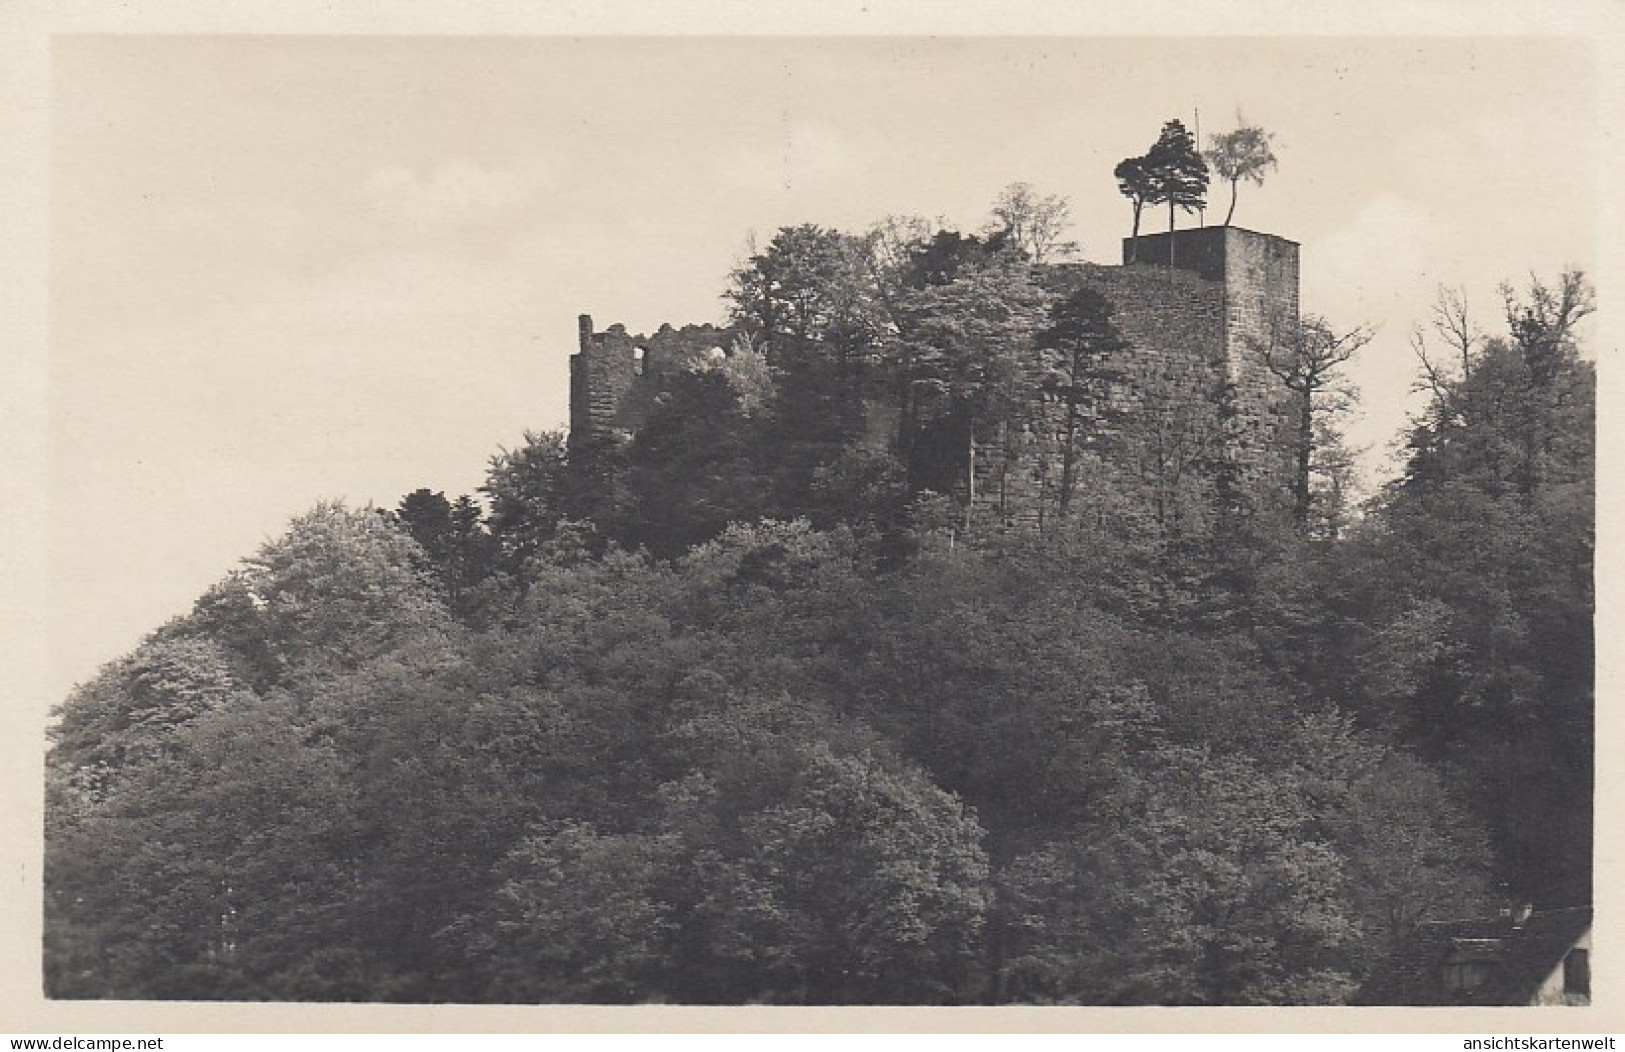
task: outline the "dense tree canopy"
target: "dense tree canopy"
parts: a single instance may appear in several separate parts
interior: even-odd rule
[[[1215,439],[1149,396],[1119,420],[1108,396],[1128,341],[1101,293],[1052,280],[1042,196],[1004,197],[985,237],[895,219],[860,237],[811,225],[784,229],[736,270],[727,295],[739,338],[725,358],[673,372],[628,440],[591,450],[542,433],[492,458],[480,499],[419,488],[389,511],[322,503],[57,707],[47,768],[46,979],[52,997],[514,1002],[1279,1004],[1340,1003],[1416,923],[1491,911],[1513,896],[1552,906],[1588,901],[1590,856],[1594,372],[1577,346],[1592,291],[1578,273],[1507,296],[1507,333],[1464,339],[1450,363],[1423,359],[1428,403],[1411,428],[1406,466],[1364,514],[1315,515],[1327,460],[1299,460],[1294,524],[1194,487]],[[1258,353],[1263,368],[1305,399],[1298,431],[1335,450],[1334,371],[1361,338],[1310,319]],[[980,457],[1017,437],[1050,442],[1052,518],[1025,532],[971,515]],[[1146,161],[1172,210],[1200,197],[1193,147],[1176,123]],[[891,415],[864,411],[879,389]]]
[[[1578,325],[1591,309],[1591,290],[1582,274],[1566,273],[1555,290],[1536,280],[1525,294],[1507,293],[1507,334],[1470,346],[1460,373],[1429,367],[1430,401],[1411,432],[1409,462],[1350,546],[1348,583],[1361,626],[1349,655],[1373,718],[1386,721],[1426,754],[1458,768],[1497,840],[1505,880],[1520,896],[1541,903],[1568,904],[1589,900],[1593,753],[1593,553],[1595,533],[1595,371],[1577,352]]]
[[[1431,855],[1418,861],[1434,883],[1355,880],[1384,870],[1398,828],[1438,843],[1464,828],[1440,821],[1438,784],[1382,795],[1405,756],[1328,716],[1304,717],[1294,685],[1276,679],[1244,639],[1148,625],[1132,614],[1133,582],[1103,579],[1091,563],[1040,550],[1013,563],[963,551],[926,553],[906,569],[877,577],[869,548],[846,531],[767,523],[731,529],[672,564],[622,554],[541,561],[509,627],[412,637],[334,680],[285,669],[286,687],[258,693],[239,685],[198,624],[114,667],[65,706],[53,761],[51,948],[53,990],[65,996],[853,1003],[1016,1000],[1197,1003],[1335,1000],[1355,982],[1369,939],[1406,917],[1457,907],[1482,878]],[[159,691],[168,714],[115,732],[133,706],[149,712]]]

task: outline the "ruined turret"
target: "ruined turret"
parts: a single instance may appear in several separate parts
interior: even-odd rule
[[[595,331],[592,316],[583,313],[578,319],[578,350],[570,359],[570,440],[573,447],[588,442],[629,438],[642,425],[666,381],[678,371],[727,353],[733,342],[732,330],[709,325],[688,325],[679,329],[665,323],[652,335],[631,334],[618,322],[602,332]]]

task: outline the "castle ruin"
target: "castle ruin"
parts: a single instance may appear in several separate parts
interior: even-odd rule
[[[1122,265],[1063,264],[1041,267],[1041,281],[1062,296],[1080,287],[1094,288],[1113,306],[1113,321],[1126,344],[1110,365],[1124,380],[1102,396],[1139,436],[1140,458],[1130,470],[1151,488],[1173,484],[1214,486],[1223,473],[1254,497],[1285,493],[1295,457],[1293,425],[1302,397],[1266,368],[1258,352],[1299,319],[1299,245],[1289,240],[1236,227],[1204,227],[1124,238]],[[665,326],[651,336],[630,335],[620,324],[595,332],[591,316],[581,315],[577,352],[571,356],[570,445],[629,440],[650,413],[666,381],[679,370],[732,353],[735,332],[711,325]],[[1050,466],[1058,436],[1053,413],[1036,407],[1022,433],[990,436],[960,497],[973,496],[976,512],[1009,527],[1043,519],[1057,481]],[[883,384],[876,384],[869,408],[870,423],[897,418]]]

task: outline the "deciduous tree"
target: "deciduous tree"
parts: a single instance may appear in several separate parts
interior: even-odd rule
[[[1348,674],[1366,717],[1388,723],[1427,757],[1457,762],[1474,788],[1475,808],[1491,829],[1501,877],[1520,895],[1538,903],[1568,905],[1589,900],[1590,812],[1593,753],[1594,368],[1577,352],[1575,325],[1589,307],[1589,284],[1572,272],[1555,289],[1536,281],[1524,299],[1514,297],[1507,312],[1510,335],[1470,343],[1464,370],[1434,370],[1430,402],[1413,429],[1404,475],[1387,491],[1348,549],[1345,588],[1358,616]]]
[[[485,483],[479,488],[489,503],[489,530],[498,545],[503,568],[510,573],[520,573],[530,559],[539,554],[562,520],[583,517],[594,511],[601,518],[613,518],[618,474],[610,465],[585,463],[598,456],[611,457],[611,450],[582,451],[581,464],[570,463],[566,438],[561,432],[525,432],[523,443],[512,450],[502,449],[489,459]],[[591,501],[577,501],[577,493],[593,483],[611,489]]]
[[[1051,295],[1036,282],[1028,264],[998,258],[982,266],[964,268],[948,283],[928,286],[909,299],[901,351],[909,356],[916,403],[957,434],[967,528],[976,502],[977,446],[979,439],[1006,432],[1018,416],[1034,404],[1042,378],[1031,337],[1043,323]]]
[[[1040,195],[1029,183],[1017,182],[1004,187],[992,206],[987,232],[991,236],[1002,235],[1018,250],[1024,253],[1032,263],[1040,265],[1075,255],[1078,250],[1077,242],[1065,240],[1065,232],[1069,222],[1070,205],[1066,198],[1056,195]]]
[[[1252,341],[1252,350],[1267,371],[1292,393],[1290,444],[1294,467],[1290,485],[1295,520],[1301,530],[1308,531],[1312,518],[1326,523],[1338,520],[1339,509],[1323,508],[1316,514],[1314,495],[1338,492],[1338,447],[1328,438],[1333,422],[1348,412],[1357,396],[1343,378],[1342,369],[1372,338],[1375,330],[1363,324],[1340,334],[1321,318],[1312,315],[1297,319],[1276,319],[1267,338]]]
[[[1213,136],[1203,156],[1220,178],[1229,182],[1231,187],[1231,200],[1223,225],[1230,226],[1236,206],[1238,185],[1243,179],[1262,186],[1267,172],[1276,168],[1277,161],[1272,148],[1272,134],[1257,126],[1248,124],[1238,115],[1238,128]]]

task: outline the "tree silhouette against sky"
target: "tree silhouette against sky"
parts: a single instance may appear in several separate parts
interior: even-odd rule
[[[1229,182],[1231,187],[1231,200],[1223,226],[1230,226],[1236,207],[1238,183],[1243,179],[1262,186],[1266,173],[1277,167],[1277,160],[1272,149],[1272,134],[1255,125],[1248,125],[1238,112],[1238,125],[1234,130],[1211,137],[1209,150],[1204,151],[1203,156],[1220,178]]]

